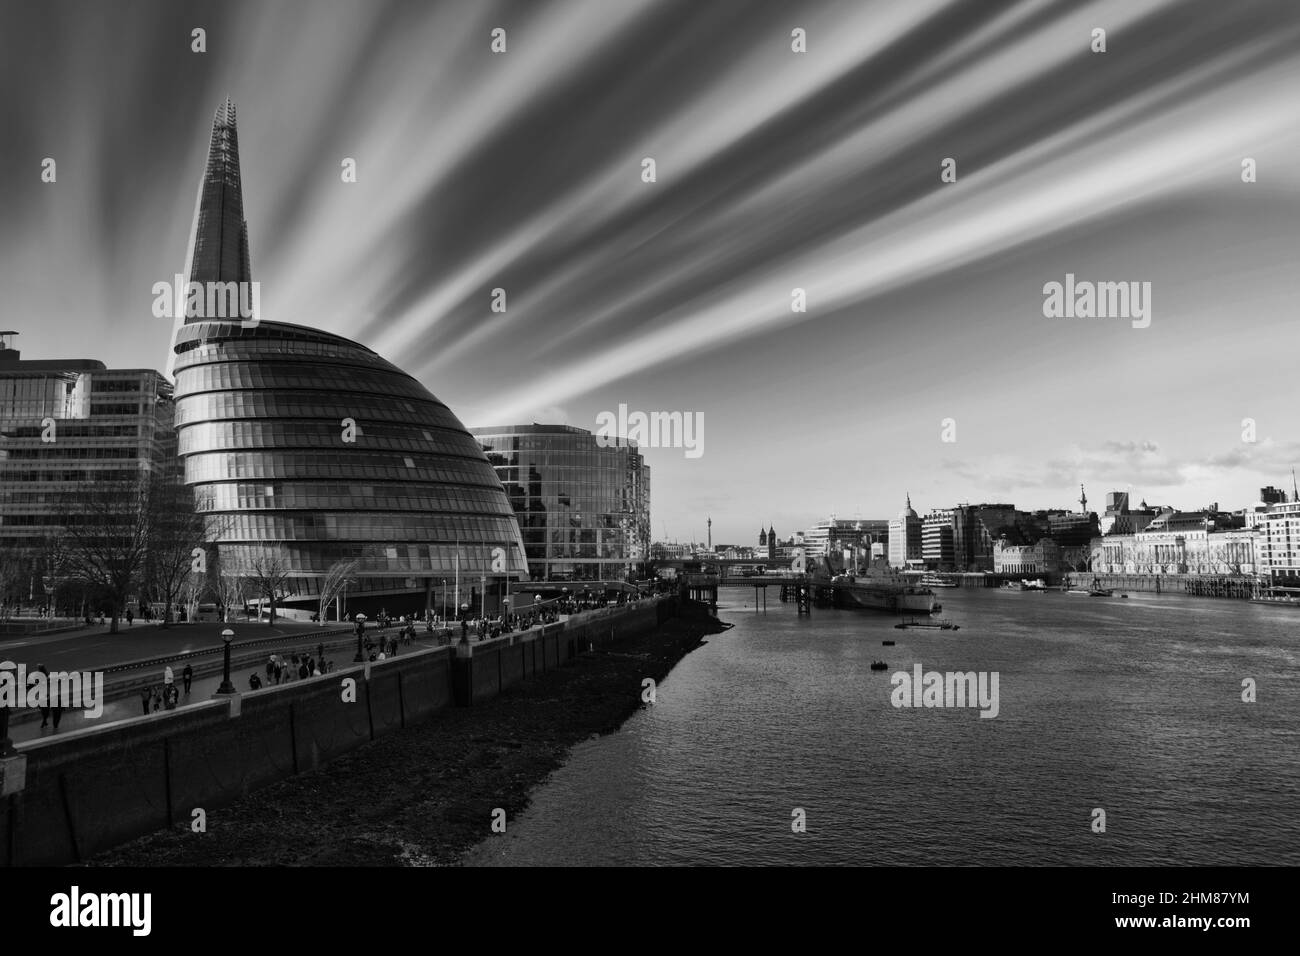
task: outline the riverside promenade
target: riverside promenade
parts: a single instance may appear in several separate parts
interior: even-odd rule
[[[186,708],[108,720],[16,744],[15,756],[3,758],[4,801],[0,802],[0,865],[53,865],[78,862],[131,839],[189,820],[196,810],[215,810],[276,782],[318,768],[355,749],[424,722],[436,714],[485,706],[516,686],[535,681],[615,645],[654,633],[682,612],[679,598],[666,596],[581,612],[559,622],[491,638],[406,650],[382,662],[336,665],[335,672],[249,692],[237,682],[235,695],[203,699],[196,693]],[[636,653],[625,661],[632,670],[622,708],[640,705],[640,679],[655,662]],[[597,690],[590,705],[597,708],[607,691]],[[320,640],[318,631],[312,632],[308,647]]]
[[[321,625],[278,619],[275,624],[242,619],[228,623],[207,621],[198,623],[174,623],[168,626],[138,621],[131,625],[121,620],[118,634],[111,634],[107,624],[64,630],[49,634],[17,634],[0,637],[0,659],[27,664],[30,669],[40,662],[51,670],[108,670],[132,661],[206,651],[221,655],[222,649],[221,632],[229,627],[236,635],[236,642],[260,638],[300,637],[321,634],[331,628],[350,627],[347,623]]]
[[[10,737],[15,743],[37,740],[106,722],[145,715],[139,694],[145,687],[163,687],[166,667],[171,667],[176,684],[181,688],[181,672],[188,663],[195,675],[189,695],[183,693],[175,710],[207,702],[222,682],[224,649],[220,632],[228,628],[236,634],[232,646],[232,681],[240,692],[250,691],[249,675],[256,672],[265,684],[265,662],[272,653],[288,658],[295,654],[316,655],[323,644],[326,659],[338,667],[352,664],[355,652],[355,633],[350,623],[321,625],[280,619],[274,625],[258,621],[182,623],[163,627],[156,623],[137,622],[129,627],[123,620],[118,634],[110,634],[105,624],[48,634],[13,636],[0,640],[0,660],[26,664],[29,672],[41,663],[50,671],[104,671],[104,712],[97,718],[89,718],[81,710],[64,710],[56,730],[52,721],[42,728],[39,711],[29,708],[11,714]],[[451,632],[444,630],[428,633],[420,624],[414,644],[399,646],[399,654],[447,644]],[[380,634],[369,621],[365,639],[378,642]],[[386,638],[398,633],[396,625],[381,633]],[[285,683],[299,680],[295,673]]]

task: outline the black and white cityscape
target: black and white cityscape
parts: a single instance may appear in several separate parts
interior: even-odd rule
[[[1250,928],[1247,895],[1191,877],[1199,868],[1300,864],[1300,505],[1295,304],[1300,298],[1300,7],[1284,0],[815,0],[492,0],[481,2],[0,2],[0,289],[0,863],[13,868],[77,867],[84,881],[125,868],[798,866],[1162,868],[1160,891],[1216,890],[1154,923],[1137,884],[1086,905],[1087,918],[1117,927]],[[127,926],[74,886],[47,914],[52,926]]]

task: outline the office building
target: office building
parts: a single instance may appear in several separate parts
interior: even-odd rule
[[[100,361],[88,359],[23,360],[15,342],[17,331],[0,332],[0,556],[20,561],[29,571],[22,595],[7,595],[38,602],[50,580],[42,581],[43,558],[75,510],[74,503],[87,484],[96,481],[128,481],[146,473],[165,471],[175,460],[172,387],[158,371],[146,369],[109,369]]]
[[[620,439],[604,447],[590,431],[567,425],[535,424],[472,428],[480,451],[496,470],[521,531],[530,579],[537,581],[611,581],[643,576],[650,553],[650,471],[635,443]]]
[[[1270,503],[1267,513],[1255,528],[1257,567],[1261,585],[1274,593],[1300,597],[1300,501]]]

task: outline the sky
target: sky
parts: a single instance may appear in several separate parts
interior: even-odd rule
[[[1300,456],[1296,419],[1300,213],[1300,6],[1288,0],[1051,0],[776,2],[728,0],[564,0],[560,2],[15,2],[0,0],[0,251],[1,327],[18,330],[24,358],[96,357],[113,366],[166,368],[172,323],[152,316],[153,284],[181,271],[213,114],[228,94],[237,105],[245,207],[263,318],[318,327],[363,342],[418,378],[468,425],[555,422],[593,429],[604,411],[683,412],[703,431],[696,449],[649,447],[654,538],[703,539],[711,515],[714,542],[748,544],[769,524],[783,537],[828,517],[890,518],[909,495],[918,512],[962,502],[1011,502],[1023,508],[1073,507],[1082,483],[1094,508],[1110,489],[1181,508],[1249,505],[1263,484],[1287,485]],[[1148,318],[1045,316],[1046,284],[1080,282],[1133,282],[1151,290]],[[792,311],[793,289],[803,289],[807,311]],[[493,289],[505,289],[505,312],[493,311]],[[355,160],[356,182],[343,182],[344,160]]]

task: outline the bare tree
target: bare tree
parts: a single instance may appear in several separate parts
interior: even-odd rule
[[[168,626],[174,605],[182,593],[191,574],[203,575],[206,568],[206,557],[201,548],[208,533],[205,517],[196,511],[193,491],[176,479],[158,473],[150,480],[148,506],[148,573],[155,592],[164,605],[162,627]]]
[[[269,615],[268,624],[274,624],[278,599],[283,594],[291,573],[280,541],[266,543],[256,548],[247,560],[247,575],[257,594],[269,603]]]
[[[249,585],[248,579],[240,575],[219,575],[216,579],[216,598],[221,606],[223,622],[230,623],[230,611],[232,607],[244,608],[245,598]]]
[[[198,618],[198,607],[203,595],[209,588],[209,583],[206,575],[191,571],[183,579],[181,595],[184,599],[187,620],[195,622]]]
[[[111,619],[110,632],[117,633],[119,619],[143,572],[149,545],[149,503],[151,478],[143,472],[135,478],[123,480],[98,480],[85,483],[70,498],[63,538],[66,550],[61,563],[68,576],[98,590],[109,605]]]
[[[22,592],[21,584],[27,577],[24,565],[18,558],[11,556],[0,556],[0,624],[8,621],[15,611]]]
[[[63,590],[66,598],[66,587],[74,582],[69,572],[67,559],[68,549],[66,538],[62,529],[56,529],[41,539],[38,551],[28,557],[26,572],[30,580],[34,579],[40,582],[44,601],[53,613],[57,605],[60,591]]]
[[[358,559],[341,559],[330,566],[320,584],[320,592],[318,618],[320,622],[324,623],[327,617],[329,606],[339,595],[343,588],[355,582],[355,573],[360,564]]]

